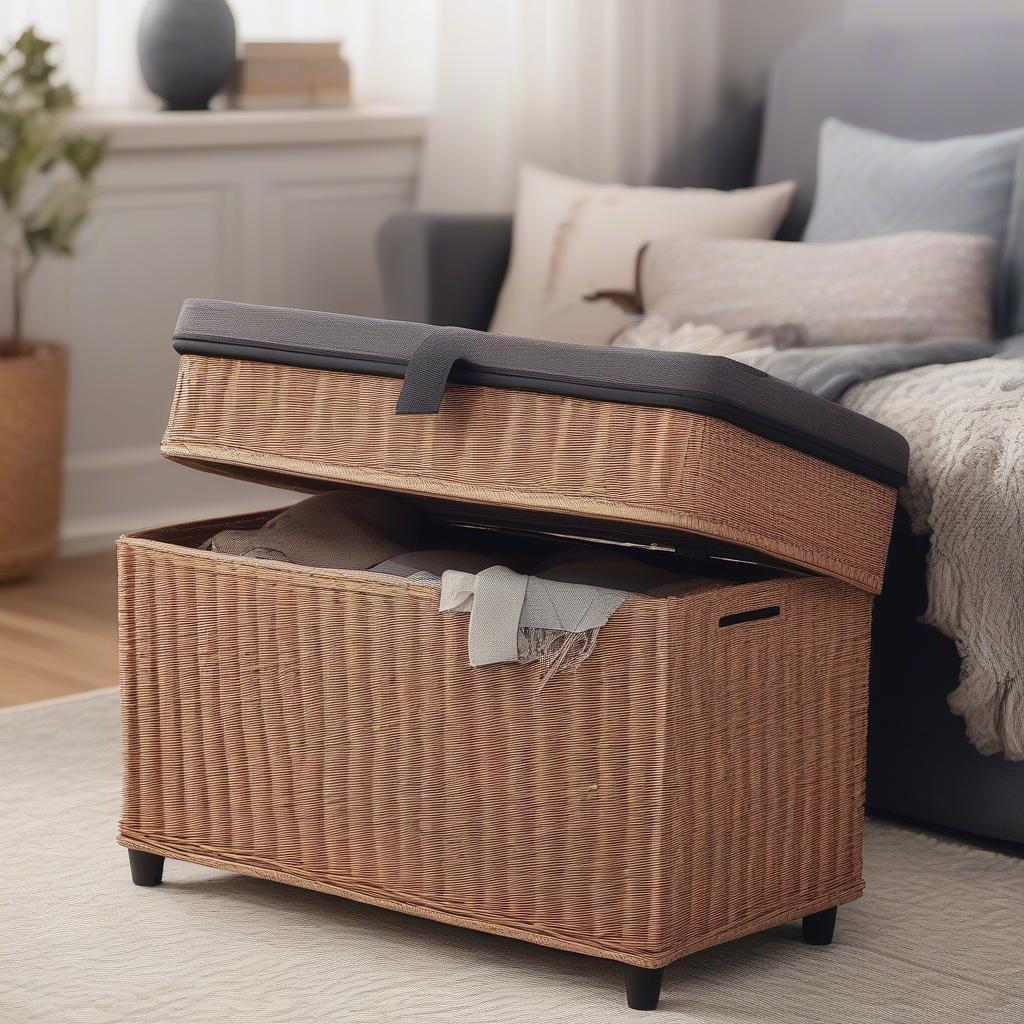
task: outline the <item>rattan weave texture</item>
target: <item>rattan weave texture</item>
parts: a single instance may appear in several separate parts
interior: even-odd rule
[[[320,889],[430,917],[645,966],[659,966],[695,950],[851,899],[861,891],[861,843],[870,595],[828,578],[784,577],[748,584],[714,583],[680,597],[630,599],[602,631],[597,651],[576,673],[557,677],[538,693],[539,670],[530,666],[467,667],[465,617],[436,614],[437,589],[381,576],[258,562],[193,550],[198,542],[227,523],[220,521],[152,531],[119,542],[125,788],[120,840],[123,845]],[[777,604],[776,617],[721,627],[720,617]],[[282,406],[276,443],[283,442],[295,410]]]
[[[0,359],[0,538],[0,582],[20,578],[39,567],[55,554],[59,543],[68,361],[66,349],[53,343],[33,343],[25,353]]]
[[[400,379],[199,356],[184,356],[162,452],[168,457],[223,473],[300,486],[302,479],[378,487],[412,494],[671,528],[742,545],[876,593],[880,590],[895,503],[894,489],[718,419],[680,410],[634,406],[510,390],[452,386],[437,416],[395,416]]]

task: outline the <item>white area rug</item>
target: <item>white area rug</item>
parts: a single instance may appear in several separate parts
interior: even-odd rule
[[[120,794],[116,694],[102,692],[67,701],[0,713],[0,1020],[5,1024],[334,1024],[341,1022],[610,1022],[644,1020],[625,1008],[620,968],[615,964],[428,922],[319,894],[168,860],[162,887],[146,890],[130,885],[126,852],[113,842]],[[666,971],[659,1019],[697,1024],[924,1024],[1024,1024],[1024,859],[990,852],[875,822],[867,830],[866,896],[840,910],[836,943],[824,949],[802,945],[795,924],[731,943],[681,961]]]

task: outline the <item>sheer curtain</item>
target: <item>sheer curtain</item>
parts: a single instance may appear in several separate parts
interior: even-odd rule
[[[420,199],[425,207],[452,210],[502,210],[511,205],[518,166],[525,160],[590,179],[643,184],[656,179],[659,171],[713,116],[718,99],[719,19],[715,0],[439,0],[439,30],[433,124],[425,157]]]
[[[423,206],[450,209],[505,209],[512,201],[518,167],[524,160],[595,180],[648,183],[712,117],[719,92],[719,4],[714,0],[230,0],[241,38],[341,38],[353,66],[356,101],[416,103],[434,109],[425,155],[420,198]],[[140,80],[135,52],[136,24],[145,0],[0,0],[0,35],[9,39],[29,23],[62,44],[64,65],[84,104],[109,107],[156,106]]]
[[[264,38],[295,39],[342,38],[345,53],[353,65],[355,98],[362,102],[426,103],[432,90],[435,46],[436,0],[228,0],[235,15],[239,40]],[[105,107],[153,107],[157,101],[147,92],[138,70],[135,39],[138,17],[147,0],[0,0],[0,39],[11,40],[27,25],[34,25],[41,34],[61,44],[62,64],[85,105]]]

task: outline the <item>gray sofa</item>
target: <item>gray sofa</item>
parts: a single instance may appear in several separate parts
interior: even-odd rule
[[[799,238],[813,198],[818,130],[824,117],[837,116],[852,123],[906,137],[937,138],[1024,126],[1024,22],[980,23],[918,29],[828,29],[805,36],[780,57],[773,71],[763,116],[739,109],[724,117],[678,164],[688,170],[665,184],[729,187],[795,178],[800,190],[780,237]],[[1024,764],[980,756],[967,742],[961,722],[948,711],[944,697],[956,684],[959,664],[954,643],[914,620],[924,607],[924,562],[927,539],[911,537],[904,515],[897,518],[886,588],[876,607],[869,742],[868,805],[874,809],[986,837],[1024,844]],[[511,231],[508,217],[410,213],[385,223],[379,238],[379,261],[390,318],[486,329],[507,264]]]

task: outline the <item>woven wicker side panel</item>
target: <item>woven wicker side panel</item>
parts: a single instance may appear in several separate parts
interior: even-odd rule
[[[121,838],[126,844],[268,872],[368,899],[548,943],[653,965],[738,934],[852,897],[859,891],[867,597],[824,580],[787,580],[730,588],[683,599],[629,602],[602,631],[599,650],[574,676],[558,677],[537,693],[537,670],[512,665],[471,671],[466,664],[466,618],[436,613],[436,589],[348,574],[268,566],[129,539],[120,545],[125,794]],[[718,640],[718,615],[786,598],[785,629],[743,627],[743,638]]]
[[[413,493],[665,526],[748,546],[877,592],[880,588],[895,501],[893,489],[715,419],[691,413],[489,388],[451,387],[437,416],[396,416],[393,411],[401,383],[394,379],[185,355],[163,447],[168,457],[231,466],[235,475],[256,476],[263,472],[381,487]]]
[[[672,691],[669,764],[675,801],[671,848],[679,852],[673,867],[672,934],[712,937],[742,934],[767,906],[798,908],[819,905],[827,893],[847,894],[831,902],[839,903],[861,890],[864,789],[871,598],[847,587],[822,580],[786,580],[737,588],[733,594],[698,594],[686,625],[675,635],[687,682]],[[775,604],[781,609],[777,617],[720,627],[719,617]]]

